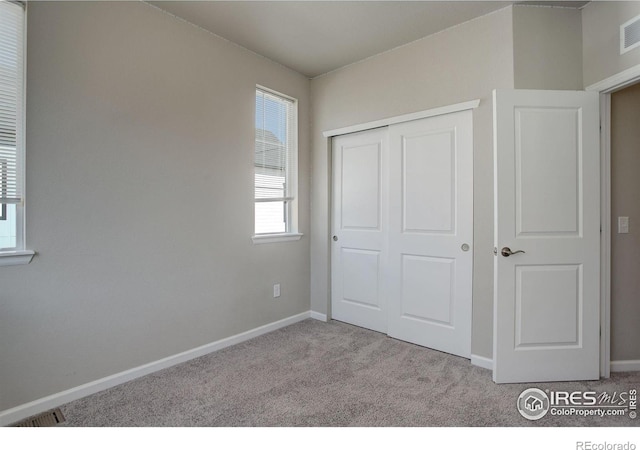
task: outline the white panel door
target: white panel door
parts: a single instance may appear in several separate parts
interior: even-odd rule
[[[332,318],[386,333],[387,323],[385,281],[386,245],[387,190],[388,133],[386,128],[382,128],[333,138],[333,198],[331,263],[332,267]]]
[[[568,91],[494,90],[495,227],[494,381],[501,383],[599,379],[599,244],[600,234],[599,177],[599,114],[597,93]]]
[[[389,160],[389,272],[389,311],[388,334],[393,337],[468,358],[471,351],[473,209],[473,156],[472,111],[464,111],[391,126],[389,130],[390,155]]]

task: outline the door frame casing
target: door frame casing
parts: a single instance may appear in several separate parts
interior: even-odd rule
[[[601,282],[600,305],[601,309],[600,364],[600,373],[602,377],[609,378],[611,369],[611,99],[611,94],[634,84],[640,82],[640,64],[584,88],[587,91],[598,92],[600,96],[600,133],[601,165],[600,169],[601,195]]]

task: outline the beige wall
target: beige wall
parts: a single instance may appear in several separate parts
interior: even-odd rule
[[[640,2],[636,1],[621,2],[597,1],[592,1],[582,9],[583,55],[583,72],[584,86],[586,87],[607,78],[633,66],[640,64],[640,47],[621,55],[619,49],[619,26],[640,14]]]
[[[640,113],[640,83],[612,94],[611,103],[611,211],[612,215],[611,230],[611,360],[640,360],[640,276],[640,179],[637,175],[640,171],[640,129],[637,124]],[[630,223],[628,234],[618,234],[617,216],[628,216]]]
[[[322,131],[475,99],[481,99],[480,107],[474,111],[474,206],[473,353],[484,357],[492,357],[493,271],[493,223],[492,90],[496,88],[513,88],[512,8],[508,7],[499,11],[317,78],[312,80],[312,112],[313,124],[311,269],[313,274],[311,282],[311,305],[313,310],[323,313],[327,312],[330,300],[329,283],[329,189],[330,171],[328,141],[322,137]]]
[[[516,5],[513,10],[514,72],[515,87],[519,89],[554,89],[579,90],[583,89],[582,72],[582,36],[581,11],[577,9]]]
[[[0,273],[0,411],[8,408],[309,310],[308,170],[309,164],[309,79],[140,2],[34,2],[29,4],[28,37],[27,170],[27,245],[39,253],[30,265],[3,267]],[[300,99],[300,224],[305,236],[299,242],[253,245],[253,203],[254,87],[258,83]],[[282,298],[272,299],[272,283],[282,284]]]

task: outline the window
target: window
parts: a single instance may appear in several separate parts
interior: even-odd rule
[[[299,236],[297,232],[296,190],[297,164],[297,101],[263,88],[257,87],[256,94],[254,178],[255,184],[255,241],[268,236],[278,235]]]
[[[25,97],[24,72],[25,11],[23,3],[0,0],[0,82],[0,251],[0,265],[30,262],[21,257],[34,254],[24,251],[24,102]],[[10,262],[4,257],[17,257],[21,258]]]

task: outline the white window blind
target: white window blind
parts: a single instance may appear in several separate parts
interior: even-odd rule
[[[292,231],[292,203],[295,199],[295,192],[297,144],[297,113],[295,101],[264,89],[256,88],[256,97],[255,156],[254,160],[255,176],[255,234],[287,233]]]
[[[0,0],[0,205],[19,204],[23,201],[23,169],[24,157],[23,152],[24,144],[23,140],[24,100],[24,78],[23,74],[24,60],[24,9],[22,4]]]

